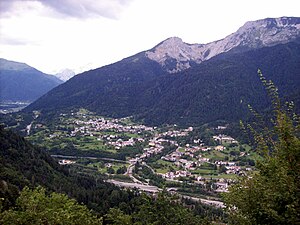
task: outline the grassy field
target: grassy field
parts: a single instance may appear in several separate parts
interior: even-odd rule
[[[239,176],[235,174],[223,174],[213,175],[203,174],[202,176],[205,178],[209,178],[218,179],[222,178],[227,179],[235,179]]]
[[[157,173],[164,174],[170,171],[170,169],[168,168],[158,168],[160,169],[155,169],[156,174]]]
[[[111,167],[115,172],[120,168],[125,166],[126,168],[130,165],[127,163],[113,162],[103,161],[100,161],[96,162],[90,163],[87,165],[88,167],[97,168],[100,173],[107,173],[108,166],[109,167]]]
[[[203,175],[208,175],[217,174],[218,172],[217,170],[209,169],[197,169],[191,172],[194,174],[197,174],[202,176]]]
[[[177,168],[174,164],[173,162],[169,162],[161,159],[157,160],[156,162],[149,164],[157,173],[166,173],[170,171],[172,167],[175,171]]]

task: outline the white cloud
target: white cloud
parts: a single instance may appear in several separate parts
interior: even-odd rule
[[[117,61],[134,54],[151,48],[160,42],[172,36],[178,36],[188,43],[206,43],[220,39],[234,32],[247,21],[261,19],[268,17],[293,16],[299,16],[300,0],[286,0],[284,5],[280,0],[267,1],[255,0],[250,1],[230,0],[225,1],[217,0],[204,1],[196,0],[98,0],[0,0],[0,57],[26,63],[48,73],[65,68],[69,68],[78,70],[98,67]]]
[[[36,10],[38,5],[42,5],[52,11],[52,12],[60,14],[60,16],[64,17],[85,18],[96,17],[100,16],[112,19],[117,19],[126,6],[132,1],[130,0],[100,0],[96,1],[92,0],[45,0],[1,0],[1,7],[0,11],[2,16],[10,16],[21,11],[28,10]]]

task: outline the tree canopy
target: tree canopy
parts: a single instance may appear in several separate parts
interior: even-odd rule
[[[0,223],[3,224],[71,224],[102,224],[102,221],[94,215],[92,213],[85,205],[81,205],[76,202],[76,200],[68,198],[65,194],[59,194],[54,192],[49,195],[46,194],[46,190],[40,186],[32,190],[27,187],[24,188],[21,193],[16,202],[16,206],[12,209],[4,211],[0,215]]]
[[[293,112],[293,103],[289,103],[283,106],[279,98],[277,89],[271,81],[267,81],[260,71],[258,71],[260,78],[267,90],[272,102],[273,110],[273,115],[271,115],[269,123],[265,123],[262,117],[250,107],[251,110],[257,121],[250,125],[242,125],[252,134],[259,152],[263,157],[257,163],[257,171],[239,180],[239,182],[231,187],[224,198],[231,218],[231,224],[300,224],[300,163],[299,116]]]

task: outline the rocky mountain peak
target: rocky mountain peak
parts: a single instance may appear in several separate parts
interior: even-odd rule
[[[206,44],[188,44],[182,41],[182,39],[175,37],[170,38],[162,42],[152,49],[146,52],[146,57],[159,63],[164,69],[170,73],[173,73],[184,70],[190,67],[192,63],[200,63],[217,55],[234,49],[239,52],[263,47],[286,43],[300,37],[300,17],[282,17],[280,18],[270,18],[254,21],[246,22],[245,25],[240,28],[234,33],[229,35],[223,39]]]
[[[244,23],[246,24],[237,31],[244,30],[251,28],[255,28],[259,27],[263,29],[264,28],[270,29],[275,28],[279,29],[280,28],[284,28],[289,27],[292,29],[299,29],[300,22],[300,18],[298,17],[282,17],[278,18],[268,18],[255,21],[251,21]]]
[[[188,44],[183,42],[181,38],[176,37],[172,37],[162,42],[153,49],[145,53],[148,58],[158,62],[165,68],[166,68],[168,72],[173,73],[186,69],[190,67],[190,61],[194,61],[198,62],[199,58],[199,54],[202,54],[200,50],[202,45],[198,44],[192,44],[194,45]]]
[[[240,37],[240,44],[251,47],[257,47],[272,46],[281,43],[285,43],[300,36],[300,18],[290,17],[282,17],[280,18],[269,18],[261,20],[248,22],[243,26],[235,33],[232,35],[231,39]]]

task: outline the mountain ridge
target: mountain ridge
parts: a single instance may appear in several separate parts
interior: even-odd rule
[[[300,92],[299,88],[300,84],[298,77],[300,73],[300,41],[257,49],[241,53],[228,52],[219,55],[198,65],[192,67],[179,73],[174,76],[165,76],[165,80],[162,84],[152,88],[148,91],[161,90],[166,87],[165,91],[160,93],[161,98],[157,98],[159,102],[153,106],[145,113],[138,116],[139,119],[143,119],[148,124],[166,123],[171,124],[175,123],[188,125],[201,124],[218,120],[225,120],[233,122],[242,119],[246,119],[251,115],[248,109],[248,103],[260,111],[265,111],[270,104],[267,93],[257,75],[257,70],[261,69],[263,73],[267,78],[272,80],[279,90],[280,97],[300,103],[295,97],[299,96]],[[299,111],[299,106],[295,109]]]
[[[256,74],[260,67],[283,91],[285,96],[298,96],[300,83],[296,75],[300,73],[300,38],[298,26],[300,18],[296,18],[293,25],[291,39],[287,36],[283,35],[282,43],[273,45],[267,42],[269,46],[262,46],[262,41],[252,44],[258,48],[250,47],[247,43],[241,44],[243,40],[255,40],[255,37],[245,37],[238,42],[233,43],[234,48],[228,47],[228,51],[223,52],[199,63],[182,59],[182,63],[187,63],[190,67],[171,75],[168,69],[176,69],[178,65],[177,58],[172,58],[172,53],[179,55],[182,46],[188,49],[196,45],[184,44],[180,38],[167,39],[168,43],[162,42],[152,49],[134,55],[112,64],[77,75],[65,83],[57,87],[26,108],[25,112],[40,110],[45,113],[83,107],[104,116],[115,117],[122,117],[133,116],[149,124],[159,125],[167,123],[198,124],[220,119],[233,121],[244,118],[247,114],[247,104],[252,104],[262,109],[268,105],[264,90]],[[162,45],[173,43],[169,48],[170,56],[163,52],[159,55],[164,61],[159,62],[148,57],[146,53],[153,52]],[[287,26],[282,18],[276,22],[281,21],[280,26]],[[263,21],[266,26],[271,22],[277,19]],[[279,32],[280,36],[289,31],[285,28],[283,33]],[[183,59],[190,56],[182,54]],[[240,101],[246,104],[241,107]],[[244,29],[250,28],[251,24]],[[209,53],[205,54],[209,58]],[[245,96],[241,100],[240,96]]]
[[[230,51],[234,48],[239,47],[239,53],[246,49],[250,49],[270,46],[295,40],[300,34],[300,18],[296,17],[281,17],[279,18],[268,18],[260,20],[247,22],[235,32],[222,39],[205,44],[190,44],[184,43],[179,37],[172,37],[167,39],[154,47],[153,49],[146,51],[146,57],[159,63],[168,73],[175,73],[190,68],[192,63],[196,63],[198,64],[211,58],[221,53]]]
[[[58,85],[62,83],[62,81],[56,77],[52,75],[46,74],[24,63],[17,62],[4,59],[0,58],[0,102],[12,101],[31,102],[37,99],[50,90]]]

